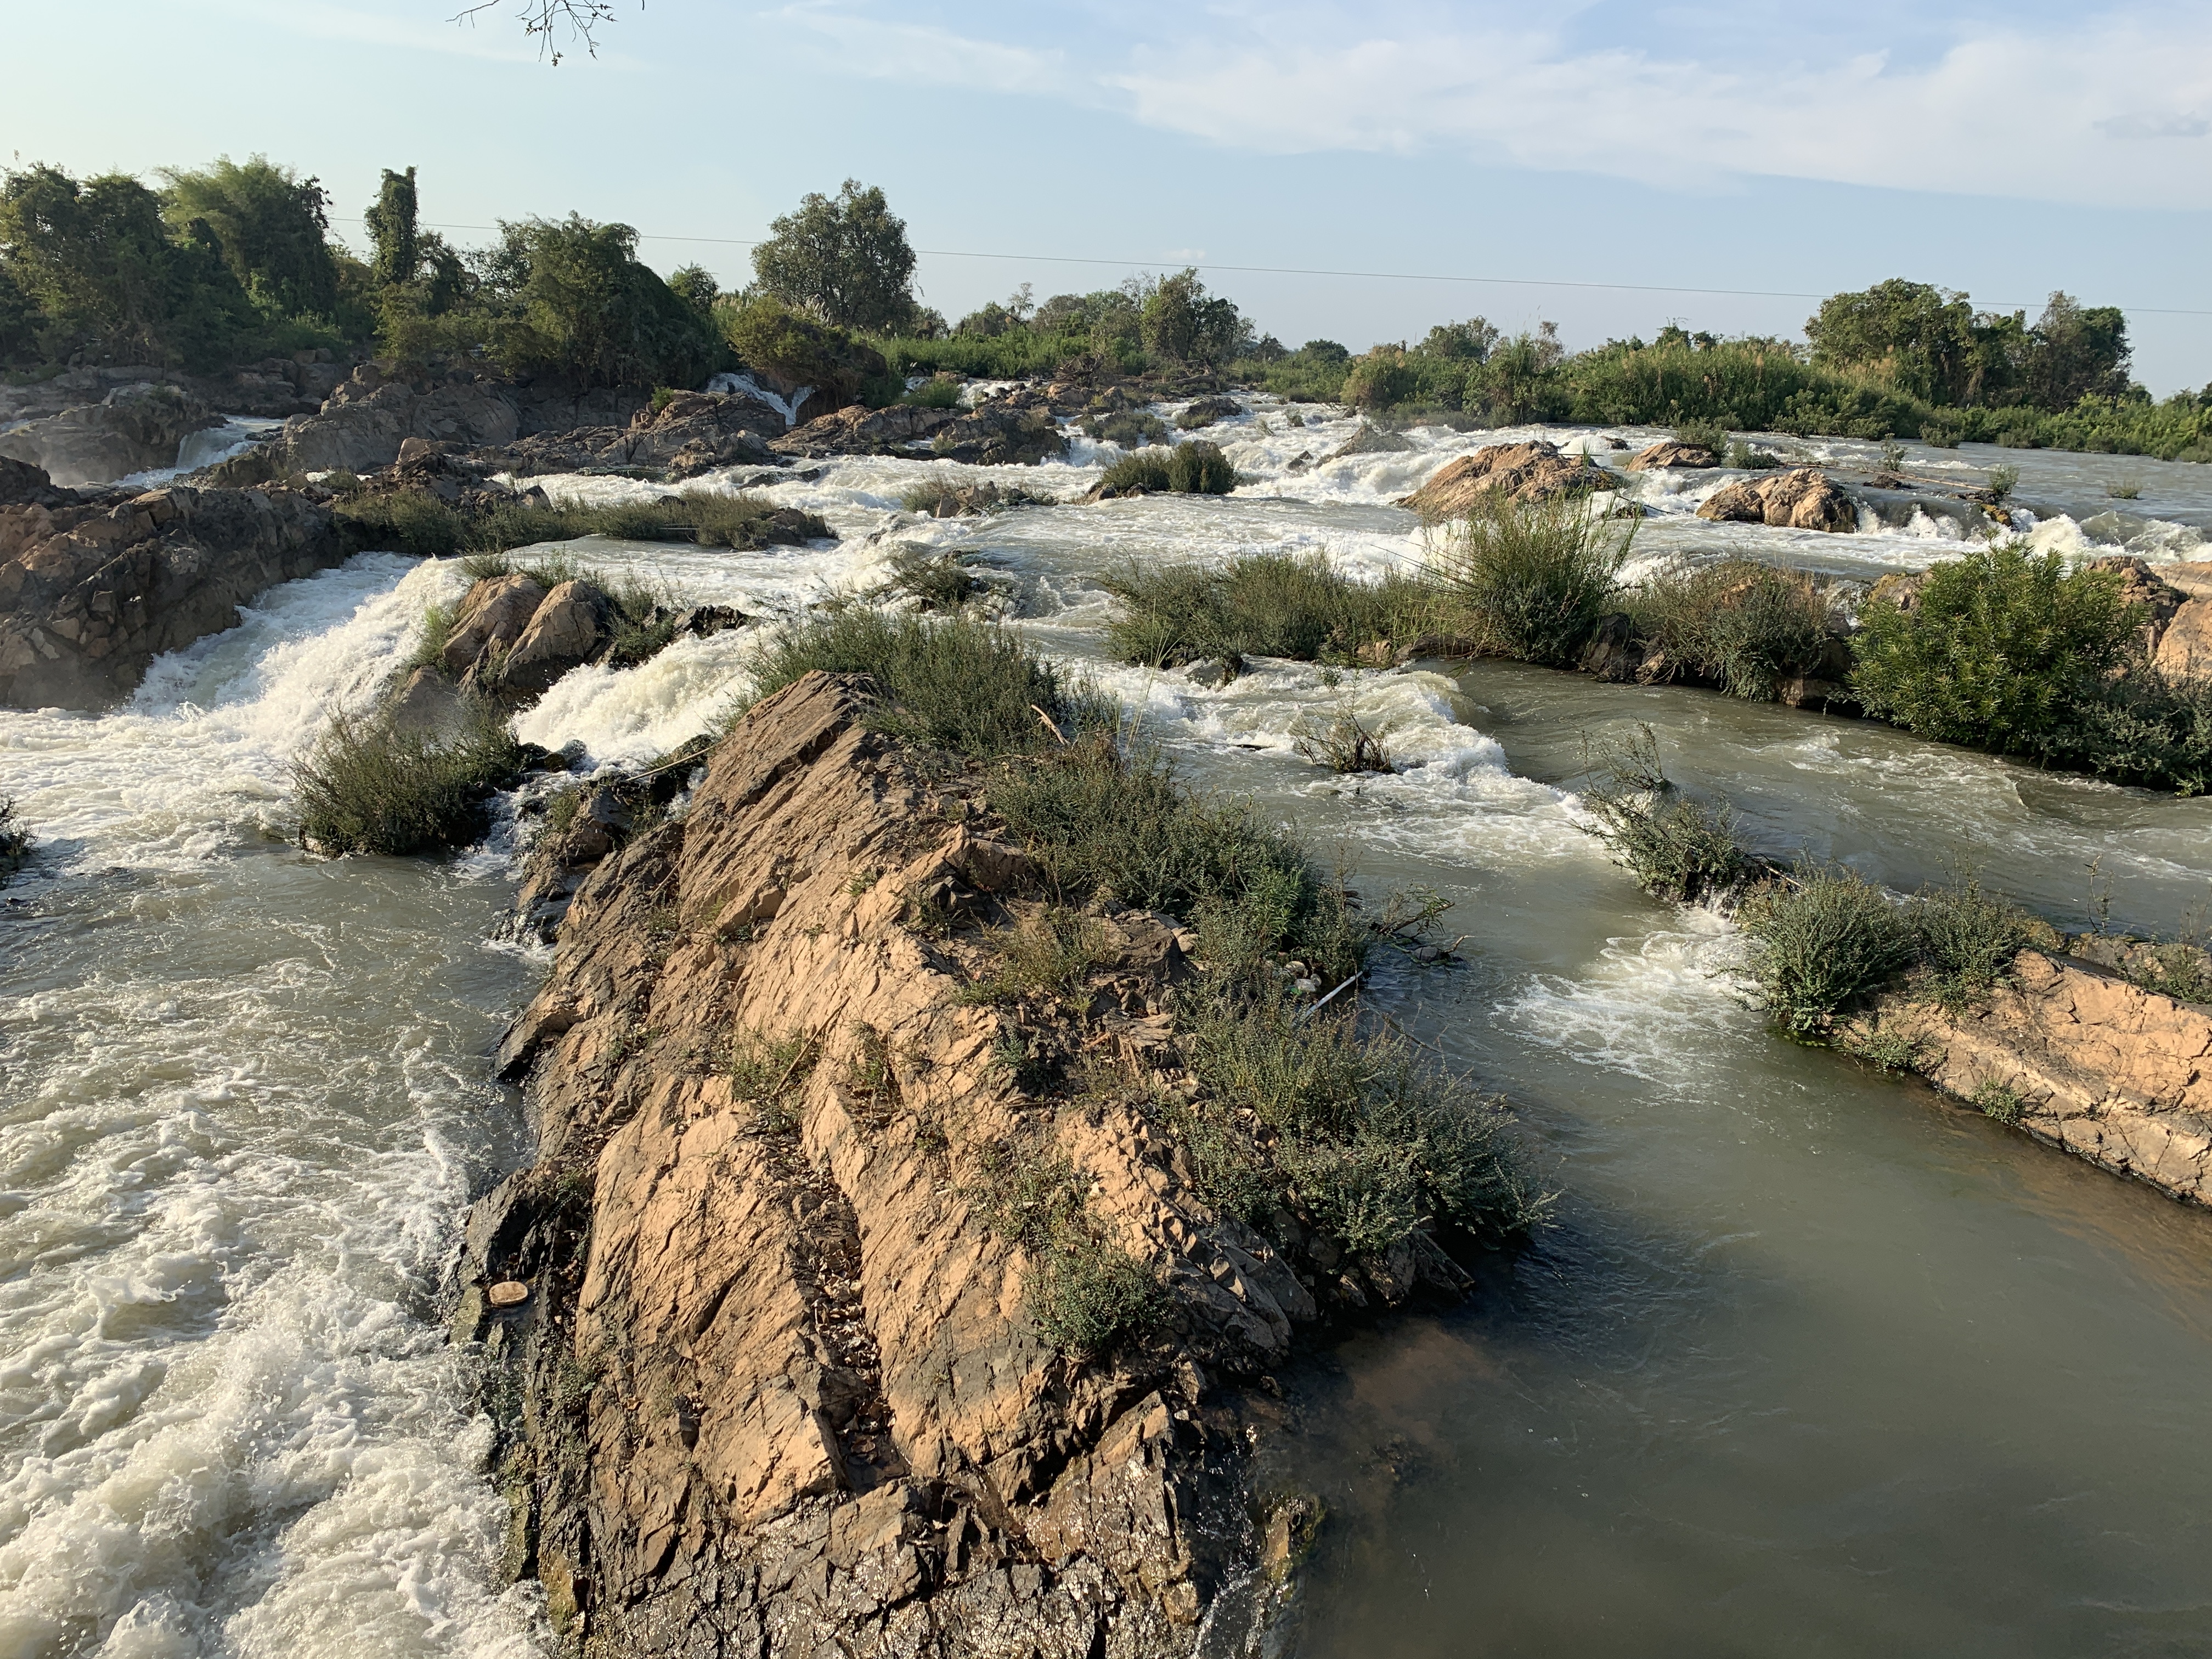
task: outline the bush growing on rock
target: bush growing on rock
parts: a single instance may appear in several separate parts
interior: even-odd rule
[[[1597,776],[1583,799],[1597,823],[1595,833],[1648,893],[1688,904],[1731,895],[1749,879],[1757,867],[1737,842],[1735,817],[1725,805],[1708,805],[1680,797],[1661,768],[1656,738],[1650,726],[1640,726],[1625,739],[1584,741],[1584,756]]]
[[[1808,576],[1737,558],[1701,567],[1678,564],[1652,577],[1632,597],[1629,607],[1638,636],[1664,652],[1670,672],[1682,668],[1716,682],[1730,695],[1754,701],[1773,701],[1779,681],[1807,674],[1819,665],[1828,646],[1832,613]]]
[[[1844,866],[1803,863],[1791,877],[1771,883],[1749,896],[1737,913],[1748,944],[1747,966],[1762,1003],[1777,1023],[1793,1034],[1813,1036],[1826,1033],[1834,1017],[1897,978],[1915,959],[1916,939],[1912,917],[1872,884]]]
[[[406,854],[428,848],[468,845],[482,836],[488,822],[487,803],[495,789],[518,772],[523,753],[498,712],[478,705],[464,729],[449,738],[399,731],[380,720],[340,714],[318,744],[294,769],[302,844],[327,854]]]
[[[32,837],[17,819],[15,800],[11,797],[0,797],[0,887],[3,887],[27,860],[32,845]]]
[[[2140,623],[2139,612],[2124,599],[2118,574],[2091,568],[2069,572],[2057,552],[2038,557],[2021,542],[2010,542],[1934,566],[1908,609],[1887,594],[1870,600],[1862,612],[1852,686],[1867,708],[1921,737],[2050,761],[2062,757],[2078,739],[2078,712],[2097,702]]]
[[[1429,574],[1464,613],[1468,626],[1487,650],[1553,667],[1571,665],[1606,611],[1634,535],[1635,520],[1610,521],[1590,515],[1582,497],[1565,494],[1537,501],[1515,501],[1501,489],[1480,492],[1471,508],[1445,528],[1443,546],[1430,559]]]
[[[1124,566],[1104,577],[1102,583],[1122,605],[1105,631],[1109,648],[1118,659],[1146,665],[1169,667],[1215,656],[1238,659],[1249,655],[1348,660],[1367,642],[1380,638],[1411,637],[1425,631],[1434,598],[1423,582],[1398,575],[1370,586],[1335,571],[1322,555],[1255,554],[1239,556],[1216,571],[1194,565]]]
[[[1097,487],[1100,495],[1160,493],[1227,495],[1238,483],[1235,469],[1218,446],[1202,439],[1170,447],[1140,450],[1123,458],[1107,469]]]

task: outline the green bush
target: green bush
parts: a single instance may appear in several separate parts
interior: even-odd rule
[[[497,711],[480,707],[460,733],[447,738],[397,731],[383,721],[339,714],[317,744],[294,769],[302,844],[331,854],[359,853],[402,855],[430,848],[468,845],[480,836],[487,825],[486,803],[495,790],[517,775],[522,752]]]
[[[2024,543],[2010,542],[1934,566],[1909,611],[1887,597],[1871,601],[1863,609],[1852,685],[1867,709],[1926,738],[2047,759],[2063,753],[2078,711],[2094,702],[2141,621],[2137,609],[2125,602],[2117,574],[2088,568],[2069,572],[2058,553],[2034,556]]]
[[[333,514],[352,541],[364,547],[427,557],[450,557],[463,546],[465,520],[453,508],[428,492],[410,492],[353,495],[336,504]]]
[[[1237,486],[1237,475],[1218,447],[1206,441],[1200,440],[1170,447],[1143,449],[1121,458],[1107,469],[1100,482],[1100,489],[1125,495],[1141,492],[1226,495]]]
[[[1155,1275],[1106,1238],[1082,1196],[1087,1180],[1060,1151],[1032,1145],[1017,1151],[994,1148],[982,1158],[982,1181],[968,1192],[986,1226],[1031,1258],[1024,1285],[1024,1305],[1040,1333],[1056,1346],[1082,1357],[1096,1357],[1153,1328],[1164,1311],[1164,1299]]]
[[[909,406],[938,410],[960,408],[963,404],[962,387],[957,380],[947,377],[934,376],[906,392],[899,401]]]
[[[1172,441],[1171,429],[1164,421],[1146,410],[1124,410],[1105,416],[1092,416],[1083,422],[1082,430],[1095,441],[1108,442],[1128,451],[1151,446],[1165,446]]]
[[[870,718],[874,726],[928,745],[981,758],[1034,752],[1058,742],[1039,714],[1040,709],[1066,734],[1103,715],[1091,694],[1048,665],[1020,638],[996,626],[964,617],[888,616],[855,605],[835,605],[817,609],[780,630],[757,664],[752,697],[757,701],[814,670],[872,676],[880,699]]]
[[[2094,698],[2076,707],[2053,747],[2053,758],[2083,768],[2121,783],[2173,790],[2185,797],[2212,792],[2212,681],[2167,678],[2137,655],[2128,661],[2123,672],[2096,684]]]
[[[1777,880],[1749,896],[1737,915],[1748,944],[1747,965],[1764,1005],[1776,1021],[1794,1034],[1824,1035],[1836,1015],[1893,980],[1915,960],[1916,933],[1912,916],[1850,870],[1807,862],[1790,878]]]
[[[1805,674],[1818,665],[1828,645],[1831,613],[1808,575],[1734,558],[1703,566],[1678,564],[1655,575],[1631,597],[1629,608],[1639,637],[1665,651],[1670,670],[1678,666],[1717,684],[1732,696],[1756,701],[1773,701],[1780,681]]]
[[[1326,656],[1346,659],[1364,642],[1399,631],[1413,632],[1431,597],[1423,584],[1402,577],[1372,586],[1345,576],[1316,555],[1256,554],[1239,556],[1218,571],[1189,565],[1123,566],[1101,580],[1123,607],[1105,630],[1109,651],[1122,660],[1152,665],[1172,665],[1214,656],[1266,655],[1310,660]]]
[[[1725,805],[1710,806],[1679,798],[1661,767],[1655,733],[1647,724],[1624,739],[1608,742],[1585,740],[1583,752],[1597,781],[1583,794],[1584,804],[1598,822],[1595,832],[1648,893],[1688,903],[1733,892],[1752,877],[1754,866],[1736,840],[1735,814]]]
[[[1992,990],[2021,949],[2032,942],[2051,940],[2051,930],[2012,902],[1985,893],[1976,878],[1923,893],[1911,908],[1911,921],[1935,999],[1949,1010],[1961,1009]]]
[[[1457,605],[1485,648],[1526,661],[1561,667],[1573,664],[1607,607],[1634,534],[1635,520],[1611,521],[1591,516],[1580,495],[1563,495],[1536,502],[1520,502],[1494,489],[1478,495],[1476,507],[1447,527],[1443,550],[1431,560],[1428,574]]]

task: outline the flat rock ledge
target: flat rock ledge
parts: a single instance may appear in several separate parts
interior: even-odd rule
[[[1177,923],[1143,911],[1099,909],[1108,958],[1045,1024],[964,997],[975,936],[916,919],[1018,914],[1036,873],[975,799],[981,775],[918,757],[861,725],[866,682],[812,674],[764,701],[712,750],[684,818],[632,839],[586,875],[561,926],[551,975],[501,1048],[507,1075],[527,1075],[542,1133],[538,1159],[477,1203],[468,1219],[456,1336],[483,1340],[514,1519],[509,1569],[540,1580],[563,1637],[585,1654],[1184,1659],[1212,1607],[1262,1604],[1291,1558],[1291,1519],[1255,1525],[1240,1486],[1255,1412],[1237,1389],[1287,1357],[1294,1332],[1362,1297],[1401,1301],[1421,1284],[1462,1295],[1468,1279],[1432,1245],[1316,1279],[1197,1200],[1177,1150],[1109,1091],[1057,1101],[1026,1086],[1017,1057],[1056,1042],[1062,1057],[1176,1085],[1165,988],[1189,969]],[[985,1224],[980,1189],[1008,1156],[1068,1159],[1107,1237],[1157,1270],[1168,1305],[1162,1334],[1085,1358],[1048,1341],[1024,1309],[1027,1257]],[[528,1295],[495,1312],[489,1289],[520,1284]]]
[[[2212,1204],[2212,1008],[2160,994],[2097,963],[2030,950],[2017,957],[2009,980],[1977,1006],[1952,1015],[1934,1004],[1887,998],[1846,1032],[1861,1038],[1875,1030],[1902,1036],[1917,1048],[1914,1068],[1937,1086],[2067,1152],[2195,1204]]]

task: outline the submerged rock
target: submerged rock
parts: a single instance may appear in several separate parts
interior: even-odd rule
[[[1353,435],[1324,459],[1330,461],[1364,454],[1408,453],[1416,448],[1412,441],[1402,434],[1388,431],[1364,421]]]

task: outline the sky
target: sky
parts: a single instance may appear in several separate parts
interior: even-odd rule
[[[417,167],[423,217],[465,246],[498,219],[575,212],[636,227],[641,256],[664,271],[696,261],[736,287],[773,217],[848,177],[883,186],[919,250],[921,295],[951,319],[1028,283],[1040,297],[1191,264],[1287,344],[1323,336],[1358,349],[1477,313],[1510,331],[1549,319],[1576,348],[1679,323],[1717,332],[1799,335],[1821,295],[1898,276],[1967,292],[1980,307],[2036,314],[2052,289],[2128,308],[2137,377],[2160,395],[2212,381],[2212,0],[2160,6],[1869,0],[1850,6],[1573,0],[1542,4],[1108,0],[947,4],[880,0],[614,0],[594,56],[560,34],[557,66],[524,33],[511,0],[455,21],[456,0],[0,0],[11,74],[0,112],[0,163],[138,173],[258,153],[319,179],[333,195],[334,231],[356,245],[382,167]]]

